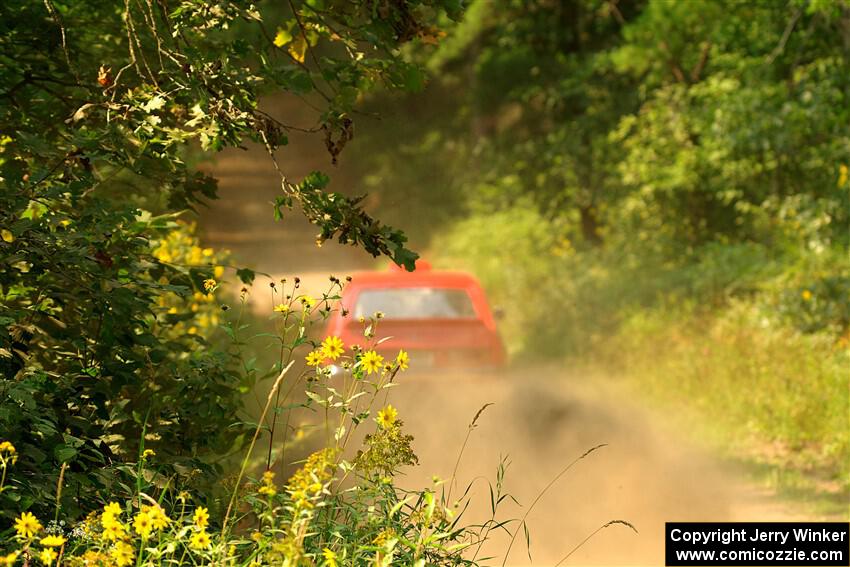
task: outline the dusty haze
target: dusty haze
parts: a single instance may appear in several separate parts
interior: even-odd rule
[[[665,521],[752,521],[817,519],[747,482],[743,472],[693,446],[662,419],[649,413],[610,381],[600,383],[561,367],[514,368],[501,374],[439,375],[407,374],[390,397],[414,438],[421,465],[400,482],[404,486],[430,486],[432,475],[449,478],[471,418],[483,404],[492,402],[470,439],[458,474],[461,486],[476,478],[476,505],[469,511],[470,519],[484,517],[489,509],[486,479],[494,482],[500,456],[507,455],[511,463],[506,478],[507,491],[524,506],[568,463],[594,445],[609,444],[574,466],[551,490],[529,516],[534,564],[554,564],[582,539],[610,519],[624,519],[635,525],[639,535],[620,525],[603,530],[572,557],[567,564],[663,565],[663,530]],[[300,275],[309,289],[324,286],[328,274],[344,275],[354,270],[374,268],[378,263],[360,250],[327,243],[319,250],[314,243],[314,229],[294,213],[282,223],[274,223],[270,203],[279,192],[279,181],[264,150],[254,146],[248,150],[227,150],[208,169],[220,179],[220,199],[202,214],[200,225],[208,244],[233,250],[236,261],[277,277]],[[295,179],[315,169],[329,170],[335,191],[353,192],[346,184],[345,153],[340,167],[332,169],[319,139],[295,138],[292,145],[277,152],[284,170]],[[529,563],[521,532],[507,562],[516,565]],[[490,564],[501,564],[507,539],[496,536],[484,555],[498,555]],[[258,306],[266,307],[267,279],[259,277],[255,285]],[[507,504],[501,518],[521,517],[525,509]]]

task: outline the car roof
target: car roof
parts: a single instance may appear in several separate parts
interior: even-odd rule
[[[458,288],[479,287],[478,281],[471,275],[465,272],[445,271],[418,270],[413,272],[393,271],[360,272],[352,275],[351,286],[359,288],[368,287],[451,287]]]

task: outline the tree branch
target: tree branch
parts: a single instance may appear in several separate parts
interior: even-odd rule
[[[771,65],[779,55],[783,52],[792,32],[794,29],[802,14],[804,6],[801,5],[795,12],[785,29],[779,43],[777,45],[768,57],[766,62]]]

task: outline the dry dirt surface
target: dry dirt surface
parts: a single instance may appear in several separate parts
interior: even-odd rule
[[[571,461],[595,445],[608,444],[579,462],[553,486],[528,516],[533,564],[552,565],[599,526],[612,519],[628,520],[639,530],[637,534],[618,524],[603,530],[573,555],[566,564],[662,565],[664,521],[754,521],[811,519],[746,482],[744,473],[687,444],[681,431],[674,431],[615,388],[593,384],[560,368],[520,368],[500,373],[406,374],[390,397],[413,436],[421,466],[409,472],[401,484],[411,487],[430,487],[433,475],[450,478],[471,417],[486,403],[491,403],[472,435],[458,471],[460,490],[475,478],[469,520],[482,519],[489,510],[488,480],[493,482],[501,455],[510,459],[505,488],[521,505],[506,504],[501,518],[521,518],[537,494]],[[201,215],[200,224],[208,244],[233,250],[236,262],[279,277],[301,274],[307,289],[320,291],[329,273],[341,276],[355,269],[373,267],[375,261],[360,251],[329,243],[320,250],[315,249],[312,228],[293,214],[282,224],[273,222],[270,203],[279,192],[279,180],[261,148],[227,151],[210,169],[220,180],[221,199]],[[321,148],[301,145],[306,153],[280,155],[282,166],[296,178],[314,168],[327,167]],[[521,531],[506,562],[512,565],[530,564]],[[484,554],[498,557],[486,563],[500,565],[508,541],[504,536],[496,536]],[[269,293],[266,279],[258,278],[258,293]],[[339,191],[340,176],[331,174]],[[267,306],[266,300],[257,298],[256,305]]]
[[[490,512],[488,481],[495,483],[496,468],[503,455],[510,461],[505,481],[506,491],[516,498],[521,506],[507,502],[500,518],[521,518],[534,499],[565,467],[592,447],[607,443],[577,463],[546,492],[528,516],[532,561],[527,556],[524,534],[521,530],[508,559],[508,565],[554,565],[595,529],[611,520],[622,519],[634,524],[638,534],[619,524],[601,531],[570,558],[568,565],[663,565],[663,537],[665,521],[784,521],[813,519],[791,509],[745,482],[742,473],[694,448],[656,418],[622,397],[615,387],[582,383],[582,376],[569,375],[560,369],[539,367],[492,374],[407,375],[390,396],[416,440],[414,446],[422,465],[404,482],[414,486],[427,486],[433,474],[449,480],[471,418],[486,403],[494,404],[483,412],[464,452],[457,476],[461,492],[471,480],[476,479],[470,519],[486,519]],[[485,553],[502,558],[507,546],[507,537],[496,537]]]

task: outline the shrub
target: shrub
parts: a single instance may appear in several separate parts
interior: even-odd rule
[[[20,507],[40,512],[51,499],[60,467],[66,466],[63,505],[68,516],[77,515],[108,494],[115,494],[128,479],[121,471],[125,462],[135,460],[142,440],[159,452],[161,464],[183,479],[200,474],[212,479],[216,470],[210,459],[231,449],[241,430],[230,427],[241,404],[240,379],[230,354],[209,348],[212,317],[220,311],[208,282],[220,268],[220,259],[213,251],[203,252],[189,227],[161,217],[147,217],[130,208],[117,212],[101,207],[79,211],[57,202],[47,209],[4,193],[4,210],[20,219],[9,225],[12,236],[0,245],[0,319],[0,361],[4,378],[4,394],[0,401],[0,426],[20,453],[14,492],[5,492],[0,499],[16,498]],[[184,247],[166,249],[179,239]]]

